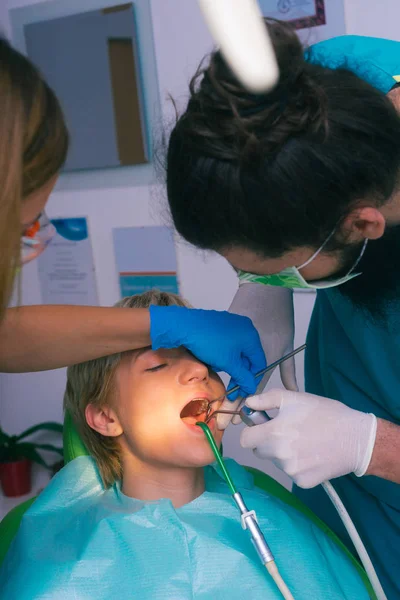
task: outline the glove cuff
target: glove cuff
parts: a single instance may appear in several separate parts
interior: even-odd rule
[[[354,474],[358,477],[362,477],[366,472],[368,468],[371,461],[372,455],[374,448],[376,439],[377,427],[377,420],[376,416],[369,412],[370,422],[368,423],[369,429],[367,433],[366,447],[364,455],[357,468],[355,469]]]

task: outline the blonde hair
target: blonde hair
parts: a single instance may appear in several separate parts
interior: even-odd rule
[[[116,481],[122,479],[122,472],[119,443],[116,438],[103,436],[88,425],[86,420],[85,413],[86,406],[92,404],[99,408],[106,406],[110,401],[115,391],[115,373],[124,353],[119,353],[85,362],[69,367],[67,371],[67,383],[64,398],[64,410],[69,412],[77,429],[89,452],[96,461],[104,485],[107,489]],[[133,308],[147,308],[151,305],[166,306],[176,305],[185,307],[191,306],[177,295],[156,290],[152,290],[142,294],[126,297],[115,305],[116,307]]]
[[[68,135],[61,108],[55,95],[29,60],[10,46],[6,40],[0,38],[0,322],[10,297],[15,275],[20,263],[21,208],[24,198],[42,187],[57,174],[65,162],[68,146]]]

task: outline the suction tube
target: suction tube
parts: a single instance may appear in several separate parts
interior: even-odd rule
[[[247,529],[250,533],[252,542],[262,563],[270,574],[281,593],[284,600],[295,600],[280,574],[275,562],[274,557],[259,527],[256,514],[254,510],[249,511],[243,499],[242,495],[238,492],[228,471],[210,430],[207,424],[203,422],[197,422],[196,425],[202,429],[212,450],[232,494],[233,499],[241,514],[241,521],[243,529]]]

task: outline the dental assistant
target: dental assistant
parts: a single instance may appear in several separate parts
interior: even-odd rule
[[[363,539],[389,599],[400,598],[400,273],[400,88],[400,43],[381,39],[345,36],[317,44],[304,53],[295,33],[282,23],[270,22],[268,26],[279,64],[280,81],[270,95],[251,95],[236,81],[218,51],[211,56],[210,64],[193,78],[188,106],[171,134],[167,166],[168,199],[178,233],[198,247],[218,251],[238,273],[240,287],[229,310],[251,317],[259,332],[269,364],[293,349],[294,326],[292,288],[310,288],[318,291],[307,340],[306,371],[306,394],[297,392],[294,362],[282,364],[281,375],[286,389],[269,391],[248,400],[249,407],[265,410],[280,409],[276,417],[268,423],[243,430],[241,445],[254,450],[257,456],[271,459],[297,483],[294,492],[350,546],[351,542],[337,514],[319,483],[331,479]]]
[[[225,312],[207,311],[175,307],[154,306],[147,309],[130,310],[110,308],[71,306],[30,306],[6,309],[21,265],[37,257],[46,247],[54,233],[54,228],[44,213],[45,206],[66,158],[68,147],[68,135],[60,106],[55,95],[32,64],[4,40],[0,39],[0,318],[0,372],[23,372],[53,369],[128,350],[152,345],[154,349],[162,347],[169,348],[184,345],[200,359],[217,371],[227,372],[239,383],[243,391],[254,392],[256,387],[253,373],[265,367],[265,359],[258,334],[250,319]]]

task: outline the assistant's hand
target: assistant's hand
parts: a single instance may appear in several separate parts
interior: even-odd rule
[[[377,424],[376,416],[352,409],[337,401],[305,393],[293,392],[281,389],[276,389],[248,399],[246,405],[257,410],[279,409],[278,415],[272,420],[264,424],[244,429],[241,436],[241,446],[253,449],[257,457],[270,459],[302,488],[311,488],[327,480],[353,472],[358,476],[364,475],[369,465],[375,443]]]
[[[231,314],[225,311],[201,310],[175,306],[150,306],[150,317],[151,325],[150,332],[153,349],[178,347],[183,345],[189,350],[200,360],[208,365],[215,371],[222,371],[231,375],[233,381],[240,385],[241,392],[247,395],[255,392],[257,386],[254,374],[266,367],[265,358],[258,333],[249,318]]]

